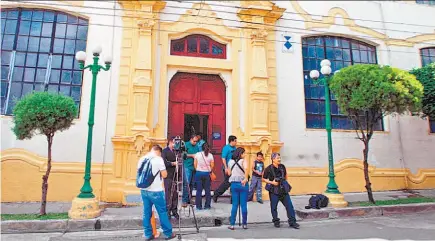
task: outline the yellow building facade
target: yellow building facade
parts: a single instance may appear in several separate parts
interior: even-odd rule
[[[280,26],[277,22],[287,10],[270,1],[240,1],[235,26],[228,26],[212,7],[216,3],[197,2],[177,16],[175,21],[161,21],[164,17],[161,12],[166,8],[166,1],[119,1],[120,10],[113,14],[119,16],[120,48],[117,74],[116,112],[113,116],[113,133],[110,137],[112,161],[92,164],[92,185],[96,196],[102,201],[128,203],[127,196],[140,193],[135,185],[138,158],[147,152],[153,144],[166,145],[168,133],[169,92],[171,81],[177,73],[203,74],[219,76],[225,84],[225,135],[221,137],[224,141],[230,135],[237,135],[238,145],[245,148],[252,163],[258,150],[265,153],[266,164],[270,164],[270,154],[281,150],[287,144],[283,140],[280,125],[279,105],[288,105],[278,101],[277,53],[281,47],[278,31]],[[42,174],[46,169],[46,158],[23,147],[2,148],[1,156],[2,168],[2,202],[39,201]],[[378,167],[371,165],[370,173],[374,191],[389,190],[435,188],[435,168],[421,168],[415,175],[406,167]],[[58,162],[54,160],[49,182],[49,201],[70,201],[77,195],[83,181],[84,162]],[[191,35],[203,35],[226,46],[226,59],[219,59],[171,55],[171,42]],[[288,170],[289,180],[293,187],[292,195],[324,192],[328,178],[327,162],[319,167],[289,165]],[[342,192],[365,192],[361,160],[354,158],[340,158],[335,162],[336,180]],[[296,1],[292,1],[293,8],[307,24],[304,29],[327,28],[334,24],[331,20],[336,14],[343,16],[346,11],[332,10],[330,17],[322,20],[313,20],[310,14]],[[354,21],[344,21],[346,27],[382,39],[386,36],[377,36],[368,30],[357,26]],[[83,1],[67,2],[74,9],[83,9]],[[2,7],[11,8],[19,7],[30,8],[35,6],[23,4],[17,5],[10,4]],[[395,38],[389,38],[385,43],[394,45],[401,42]],[[429,34],[424,38],[412,38],[423,42],[435,36]],[[3,124],[12,118],[2,116]],[[80,14],[80,11],[68,10],[72,14]],[[42,8],[54,8],[46,4]],[[84,148],[85,143],[76,143]],[[88,117],[82,114],[81,119]]]

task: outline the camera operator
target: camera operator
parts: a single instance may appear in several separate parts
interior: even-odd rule
[[[174,148],[174,141],[175,137],[171,137],[173,138],[168,139],[167,147],[162,151],[162,157],[165,163],[166,168],[168,175],[164,180],[165,192],[165,196],[167,208],[168,216],[170,219],[172,215],[177,219],[179,218],[178,211],[177,213],[178,197],[177,190],[175,186],[173,186],[173,182],[177,183],[177,180],[174,180],[175,176],[175,172],[177,167],[176,156]]]
[[[278,216],[277,208],[279,200],[285,207],[287,212],[288,222],[290,227],[297,229],[299,229],[299,225],[296,221],[295,211],[289,194],[291,187],[287,180],[287,174],[285,166],[281,162],[281,158],[279,153],[272,153],[271,160],[272,158],[272,164],[267,167],[264,172],[263,177],[264,182],[266,182],[266,189],[269,193],[270,200],[271,212],[273,219],[274,226],[278,228],[280,227],[280,220]]]
[[[183,207],[186,207],[188,203],[189,205],[191,202],[192,193],[193,185],[193,178],[195,170],[194,167],[194,162],[195,154],[199,152],[197,142],[198,142],[198,138],[196,135],[192,135],[189,142],[186,142],[185,145],[186,152],[184,160],[184,168],[183,191],[182,199],[183,203]]]

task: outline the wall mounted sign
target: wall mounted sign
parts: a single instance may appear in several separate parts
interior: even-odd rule
[[[285,53],[292,53],[294,49],[294,43],[293,45],[294,40],[292,35],[288,33],[283,33],[282,36],[282,52]]]
[[[221,140],[221,133],[217,132],[213,132],[212,135],[212,139],[215,140]]]

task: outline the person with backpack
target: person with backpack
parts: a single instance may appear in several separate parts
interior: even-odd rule
[[[205,197],[206,199],[204,209],[211,209],[211,180],[214,175],[212,171],[214,167],[214,159],[209,147],[207,143],[202,144],[203,151],[199,152],[195,155],[194,162],[194,166],[196,171],[195,174],[196,188],[197,186],[196,198],[195,202],[197,210],[203,210],[202,201],[202,190],[205,189]]]
[[[263,180],[266,184],[266,189],[269,193],[271,212],[273,218],[272,221],[275,227],[280,228],[280,220],[278,217],[277,206],[280,201],[286,208],[289,226],[296,229],[299,229],[299,225],[296,221],[296,217],[295,212],[289,193],[291,189],[290,185],[287,181],[287,175],[286,168],[281,162],[281,158],[279,153],[272,153],[271,160],[272,158],[272,164],[267,167],[264,172],[263,176]]]
[[[136,186],[141,189],[141,194],[143,202],[143,218],[144,236],[146,240],[150,240],[154,239],[151,222],[152,212],[152,208],[154,205],[159,217],[160,223],[167,241],[176,237],[172,230],[172,225],[168,217],[164,191],[163,186],[163,178],[167,178],[167,173],[164,161],[161,156],[162,148],[158,145],[154,145],[149,153],[139,159],[137,167],[138,169],[136,182]]]
[[[247,206],[249,186],[248,181],[248,174],[249,174],[247,170],[248,166],[248,161],[244,160],[245,156],[245,149],[240,147],[234,151],[232,158],[228,163],[229,171],[229,181],[231,185],[232,205],[229,230],[234,230],[234,227],[239,206],[241,207],[241,213],[242,219],[243,229],[247,229],[247,217],[248,213]]]

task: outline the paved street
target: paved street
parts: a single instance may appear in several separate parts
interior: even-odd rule
[[[360,219],[331,220],[319,221],[307,221],[301,222],[301,230],[288,229],[284,224],[282,228],[277,229],[268,224],[250,226],[248,230],[239,230],[231,231],[225,226],[214,228],[201,229],[200,235],[190,235],[183,238],[185,240],[219,240],[246,240],[253,239],[258,240],[265,239],[308,240],[312,239],[317,240],[356,240],[434,240],[435,234],[435,213],[406,215]],[[59,233],[41,234],[13,234],[3,235],[1,240],[10,241],[32,240],[39,241],[93,240],[119,240],[130,241],[143,240],[141,237],[142,233],[139,229],[129,231],[101,232],[92,232],[70,233],[63,234]]]

